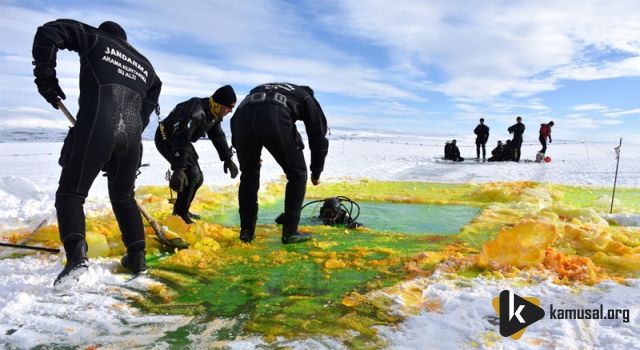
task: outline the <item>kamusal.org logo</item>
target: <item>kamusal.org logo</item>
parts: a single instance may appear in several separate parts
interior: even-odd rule
[[[598,308],[589,309],[565,308],[557,308],[552,304],[550,304],[549,311],[549,318],[554,320],[583,319],[589,320],[590,319],[596,320],[617,319],[621,319],[623,323],[628,323],[630,310],[628,309],[606,309],[605,311],[604,305],[600,304]]]
[[[544,310],[541,306],[541,301],[537,298],[529,296],[522,297],[508,290],[503,290],[498,297],[495,297],[492,302],[494,309],[499,317],[499,328],[500,334],[504,337],[510,337],[515,340],[519,339],[524,333],[526,328],[536,322],[544,318],[546,314]],[[552,320],[616,320],[620,319],[625,323],[629,323],[630,309],[605,309],[604,305],[600,304],[599,307],[589,308],[557,308],[553,304],[549,304],[548,318]]]
[[[545,314],[544,310],[540,306],[540,300],[534,297],[522,297],[508,290],[503,290],[498,297],[495,297],[492,302],[494,309],[499,317],[499,328],[500,334],[504,337],[510,337],[515,340],[519,339],[524,334],[526,327],[538,321],[543,318]]]

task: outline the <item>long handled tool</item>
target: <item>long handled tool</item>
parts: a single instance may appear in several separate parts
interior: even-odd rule
[[[170,248],[174,248],[183,249],[188,248],[188,244],[185,240],[178,236],[174,233],[168,232],[162,228],[154,218],[148,213],[144,207],[143,207],[136,201],[137,206],[142,214],[149,223],[153,229],[156,234],[156,239],[161,243]]]
[[[149,223],[153,229],[156,235],[158,241],[169,248],[174,248],[183,249],[188,247],[188,243],[183,239],[175,234],[171,232],[167,232],[144,208],[136,199],[136,204],[138,208],[142,214]],[[66,107],[62,102],[63,101],[58,101],[57,104],[60,109],[71,123],[73,125],[75,125],[76,121]]]
[[[60,249],[48,248],[44,247],[30,246],[28,245],[14,244],[0,242],[0,246],[5,247],[15,248],[26,249],[42,251],[53,253],[59,253]]]

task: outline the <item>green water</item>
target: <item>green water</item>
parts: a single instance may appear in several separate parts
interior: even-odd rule
[[[205,271],[160,265],[162,259],[149,261],[154,277],[163,281],[175,291],[176,299],[168,303],[156,301],[151,297],[141,302],[138,306],[150,312],[189,314],[198,316],[192,324],[167,334],[164,339],[174,348],[190,346],[193,339],[201,334],[210,320],[221,318],[234,321],[212,337],[217,340],[229,340],[248,334],[259,334],[270,340],[279,335],[288,338],[304,338],[320,334],[339,338],[349,348],[383,348],[385,343],[377,337],[374,326],[396,324],[401,318],[391,313],[388,299],[372,299],[354,306],[345,306],[341,300],[354,291],[361,294],[391,286],[410,276],[425,274],[432,268],[431,263],[416,263],[412,259],[417,253],[438,251],[457,240],[455,235],[479,213],[481,208],[472,206],[394,203],[388,202],[358,202],[362,214],[356,219],[371,230],[345,232],[340,226],[315,231],[314,240],[317,244],[281,245],[280,230],[273,222],[282,211],[284,202],[280,201],[261,205],[259,214],[260,236],[251,246],[231,245],[224,248],[225,262],[213,270]],[[239,221],[237,208],[227,208],[201,213],[206,221],[237,228]],[[301,225],[321,225],[317,216],[322,203],[310,205],[302,211]],[[325,263],[329,257],[344,262],[343,267],[335,269],[327,268]],[[280,348],[268,344],[265,348]],[[410,273],[405,269],[411,265]]]
[[[474,217],[478,215],[481,209],[477,207],[457,205],[414,204],[381,202],[358,202],[361,209],[360,215],[356,220],[369,228],[383,232],[393,232],[413,234],[425,234],[425,233],[446,235],[459,233],[461,227],[469,223]],[[257,224],[273,224],[275,219],[284,209],[283,200],[266,205],[261,205]],[[239,226],[239,218],[238,213],[234,210],[217,213],[205,213],[206,218],[212,222],[218,223],[227,226]],[[320,225],[321,221],[317,217],[322,203],[310,205],[303,210],[301,217],[301,225]],[[353,214],[358,213],[355,208]]]

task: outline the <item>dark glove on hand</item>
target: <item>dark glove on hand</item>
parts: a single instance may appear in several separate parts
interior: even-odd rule
[[[225,175],[229,170],[231,178],[236,178],[236,177],[238,174],[238,170],[237,166],[230,157],[229,159],[225,160],[224,163],[224,169]]]
[[[311,178],[312,184],[315,186],[319,184],[320,182],[320,173],[313,173],[312,171]]]
[[[185,172],[185,169],[179,168],[174,171],[171,177],[170,182],[170,188],[177,192],[182,192],[188,185],[188,181],[187,176]]]
[[[45,79],[37,78],[36,77],[35,82],[38,88],[38,92],[44,97],[46,101],[52,105],[55,109],[59,109],[57,103],[61,100],[66,99],[66,96],[59,86],[57,78],[49,78]]]

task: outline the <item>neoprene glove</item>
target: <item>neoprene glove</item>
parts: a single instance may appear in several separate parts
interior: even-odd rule
[[[229,159],[225,160],[224,163],[224,171],[225,175],[229,170],[231,178],[236,178],[236,177],[238,174],[238,170],[237,166],[230,157]]]
[[[174,171],[170,180],[170,188],[177,192],[182,192],[188,185],[188,181],[187,176],[185,172],[185,169],[180,168],[175,170]]]
[[[66,99],[66,96],[60,87],[57,78],[48,78],[44,79],[40,78],[36,78],[35,82],[38,88],[38,92],[44,97],[46,101],[52,105],[55,109],[59,109],[57,103],[61,100]]]

